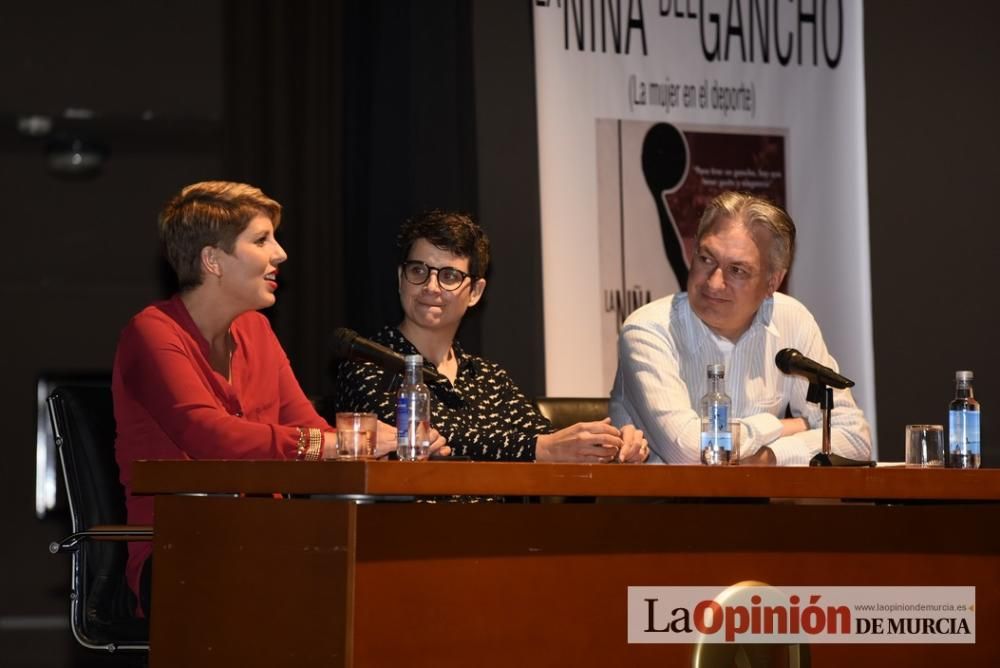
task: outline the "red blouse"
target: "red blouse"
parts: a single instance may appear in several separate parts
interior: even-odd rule
[[[287,357],[264,315],[252,311],[239,316],[229,328],[235,345],[231,362],[231,382],[212,368],[209,362],[209,344],[197,327],[178,295],[169,300],[151,305],[134,317],[122,332],[115,357],[112,384],[117,435],[115,447],[121,482],[125,488],[129,524],[153,524],[153,497],[131,495],[132,463],[137,460],[216,459],[293,459],[297,452],[300,426],[331,430],[300,389]],[[126,573],[129,586],[138,594],[141,567],[152,551],[151,542],[130,543]]]

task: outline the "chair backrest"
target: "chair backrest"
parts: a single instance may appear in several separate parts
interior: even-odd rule
[[[122,525],[126,523],[125,498],[114,453],[115,425],[110,385],[83,386],[65,385],[57,388],[48,398],[48,406],[63,472],[74,532],[85,531],[100,525]],[[137,601],[125,582],[126,543],[110,541],[86,541],[80,546],[79,581],[74,584],[80,603],[82,632],[91,639],[140,640],[148,635],[148,626],[132,616]]]
[[[608,407],[609,401],[608,397],[588,398],[538,397],[535,401],[536,407],[542,415],[548,419],[556,429],[561,429],[580,422],[599,421],[608,416]]]

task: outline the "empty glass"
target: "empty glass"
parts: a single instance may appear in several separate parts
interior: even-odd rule
[[[944,467],[945,453],[944,431],[942,425],[916,424],[906,426],[905,437],[905,462],[907,467]]]

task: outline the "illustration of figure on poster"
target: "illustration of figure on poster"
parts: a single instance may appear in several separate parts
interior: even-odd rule
[[[623,321],[633,310],[652,300],[685,289],[698,221],[702,210],[714,196],[726,190],[739,190],[761,195],[783,206],[786,202],[785,141],[784,131],[688,126],[657,122],[599,119],[596,123],[597,139],[598,203],[601,280],[603,371],[609,385],[617,366],[617,338]]]

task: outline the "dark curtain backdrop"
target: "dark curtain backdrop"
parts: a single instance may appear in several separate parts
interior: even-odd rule
[[[344,242],[343,181],[344,156],[343,59],[344,9],[342,3],[319,0],[281,3],[264,0],[227,0],[224,4],[224,160],[226,177],[255,184],[284,205],[278,237],[290,258],[281,268],[277,305],[266,311],[306,393],[316,395],[326,392],[325,358],[329,333],[345,318],[345,263],[350,261]]]
[[[398,302],[396,233],[402,221],[427,208],[457,209],[477,214],[476,150],[470,3],[464,0],[423,3],[353,1],[346,4],[345,61],[345,177],[344,208],[347,225],[345,240],[348,255],[347,324],[365,335],[387,323],[396,324],[402,318]],[[468,314],[459,338],[473,350],[480,350],[480,320],[475,310]]]
[[[477,213],[475,127],[470,3],[464,0],[429,3],[312,0],[286,3],[228,0],[225,5],[225,160],[227,177],[253,183],[284,205],[283,224],[277,235],[291,258],[282,268],[278,303],[267,312],[307,394],[329,393],[327,343],[331,330],[344,325],[368,335],[384,324],[399,322],[395,238],[399,223],[423,209],[441,207]],[[480,350],[480,317],[471,312],[459,337],[471,350]]]

